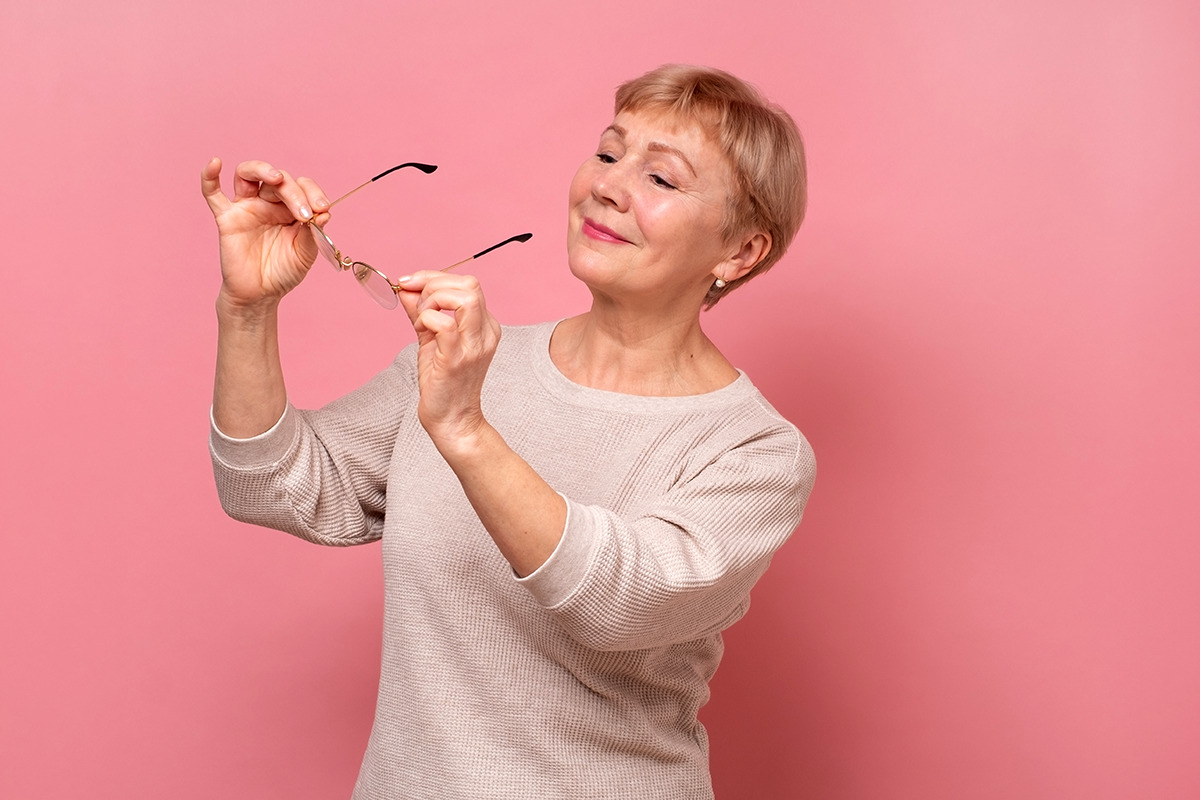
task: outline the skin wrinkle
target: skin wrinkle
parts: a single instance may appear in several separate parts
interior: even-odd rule
[[[683,151],[664,142],[653,141],[647,144],[647,150],[654,152],[661,152],[677,157],[689,170],[694,177],[697,174],[695,169]],[[624,141],[627,136],[627,131],[620,125],[613,123],[605,129],[605,133],[611,131],[617,135]]]

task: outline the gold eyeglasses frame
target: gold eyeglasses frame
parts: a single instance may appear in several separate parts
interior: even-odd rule
[[[316,248],[337,272],[350,271],[361,287],[381,306],[387,309],[395,309],[399,302],[399,293],[404,290],[392,281],[387,275],[367,263],[354,260],[343,254],[320,226],[308,222]],[[435,172],[438,166],[414,162],[407,162],[388,169],[346,193],[330,203],[330,208],[368,185],[393,172],[406,167],[413,167],[427,174]],[[532,233],[525,233],[508,238],[438,271],[446,272],[467,263],[493,250],[513,242],[525,242],[532,238]]]

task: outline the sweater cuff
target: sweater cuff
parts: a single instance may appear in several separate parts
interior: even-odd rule
[[[552,610],[568,601],[582,585],[589,571],[597,546],[597,533],[599,526],[593,518],[594,512],[586,506],[576,504],[564,497],[567,507],[567,518],[562,537],[549,558],[536,570],[523,578],[516,578],[517,582],[525,586],[540,605],[547,609]]]
[[[210,407],[210,449],[214,457],[230,467],[239,468],[253,468],[275,464],[285,456],[297,434],[296,414],[289,403],[280,418],[269,430],[250,438],[241,439],[228,436],[217,427]]]

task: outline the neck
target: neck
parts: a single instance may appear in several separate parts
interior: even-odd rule
[[[711,392],[731,383],[739,375],[700,328],[698,314],[675,320],[654,315],[621,314],[613,307],[595,303],[589,312],[562,322],[555,330],[550,345],[551,359],[565,376],[576,383],[598,389],[642,396],[683,396]]]

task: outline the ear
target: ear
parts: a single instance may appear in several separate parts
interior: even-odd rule
[[[715,277],[720,278],[729,283],[743,277],[754,269],[767,255],[770,251],[771,245],[771,239],[768,234],[756,231],[745,235],[735,242],[737,249],[732,251],[728,257],[714,268],[713,273]]]

